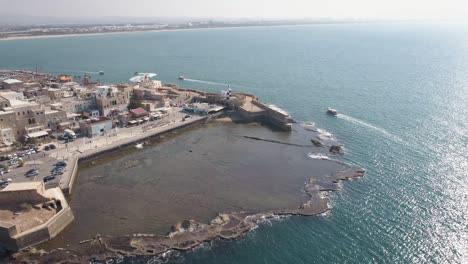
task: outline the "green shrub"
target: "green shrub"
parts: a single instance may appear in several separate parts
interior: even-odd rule
[[[20,210],[26,212],[30,211],[32,208],[32,204],[28,203],[21,203],[19,206]]]

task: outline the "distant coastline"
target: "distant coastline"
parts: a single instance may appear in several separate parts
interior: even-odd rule
[[[104,35],[127,34],[133,33],[152,32],[162,32],[181,31],[204,30],[228,29],[233,28],[245,28],[268,27],[280,27],[297,26],[314,25],[312,24],[285,24],[283,25],[262,25],[240,26],[234,26],[212,27],[185,28],[166,28],[162,29],[142,30],[125,31],[103,32],[82,33],[60,34],[54,34],[32,35],[24,35],[10,36],[4,37],[0,35],[0,41],[16,40],[27,39],[34,39],[53,38],[76,37],[85,36]]]
[[[227,25],[219,26],[197,27],[166,28],[142,30],[132,30],[128,31],[122,30],[107,32],[74,33],[57,34],[23,35],[19,34],[17,35],[5,36],[5,32],[0,32],[0,41],[28,39],[56,38],[73,37],[103,35],[125,34],[128,33],[155,32],[187,31],[198,30],[214,30],[219,29],[242,28],[274,27],[290,27],[297,26],[320,25],[346,24],[363,23],[371,23],[384,22],[382,21],[323,21],[319,22],[313,22],[293,23],[271,24],[251,24]]]

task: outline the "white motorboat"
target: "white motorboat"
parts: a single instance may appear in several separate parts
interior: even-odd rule
[[[181,76],[178,77],[179,80],[185,80],[185,77],[181,75]]]
[[[143,143],[138,143],[134,146],[138,149],[142,149],[143,147]]]
[[[338,111],[335,109],[328,107],[326,113],[330,115],[336,116],[338,115]]]

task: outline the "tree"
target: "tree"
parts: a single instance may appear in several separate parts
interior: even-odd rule
[[[9,164],[6,162],[2,164],[1,167],[6,170],[7,169],[9,168]]]
[[[144,107],[143,103],[139,102],[141,101],[135,100],[131,100],[128,106],[128,108],[129,110],[138,108],[142,108]]]

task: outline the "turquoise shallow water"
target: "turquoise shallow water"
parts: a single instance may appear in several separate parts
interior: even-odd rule
[[[468,27],[451,24],[351,24],[338,25],[256,28],[124,34],[70,38],[0,41],[0,68],[15,68],[34,69],[36,65],[43,71],[76,75],[88,72],[106,71],[104,76],[92,75],[104,81],[125,81],[136,71],[157,72],[164,82],[217,91],[229,84],[236,90],[256,93],[264,100],[285,108],[298,120],[311,121],[333,133],[345,145],[347,152],[343,159],[367,168],[368,173],[365,179],[344,183],[342,191],[333,194],[331,213],[326,216],[308,217],[292,217],[261,226],[244,239],[233,242],[218,242],[184,255],[176,263],[468,263]],[[326,106],[335,106],[342,114],[335,118],[324,115]],[[179,74],[191,79],[183,82],[176,80]]]

